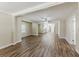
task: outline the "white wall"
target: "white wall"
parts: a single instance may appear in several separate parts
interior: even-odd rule
[[[43,28],[44,27],[43,23],[41,23],[37,26],[39,27],[38,30],[39,28],[39,33],[44,33]]]
[[[55,22],[54,33],[59,35],[60,37],[60,21],[57,21]]]
[[[22,25],[25,25],[25,32],[20,31],[23,33],[21,34],[23,38],[24,37],[31,35],[32,35],[32,23],[24,21],[22,21]]]
[[[21,33],[21,29],[22,17],[17,17],[16,20],[16,38],[14,42],[15,43],[21,42],[21,37],[22,39]]]
[[[55,34],[58,34],[58,35],[60,38],[65,38],[70,44],[76,44],[76,23],[75,23],[75,25],[74,25],[74,20],[76,20],[75,15],[71,15],[71,16],[67,17],[65,19],[60,19],[60,20],[56,21],[56,23],[55,23]],[[75,22],[76,22],[76,21]]]
[[[78,52],[79,54],[79,2],[78,5],[78,9],[76,15],[76,49]]]
[[[20,17],[14,17],[10,15],[4,13],[0,13],[0,28],[1,26],[0,31],[0,49],[4,48],[17,43],[20,42],[21,42],[21,38],[29,35],[38,35],[38,24],[36,23],[32,23],[32,24],[28,22],[26,22],[26,29],[27,27],[26,32],[28,33],[21,33],[21,29],[22,19],[24,18]]]
[[[38,24],[38,35],[40,32],[40,24]]]
[[[65,31],[66,33],[66,22],[65,21],[67,20],[61,19],[60,22],[59,26],[60,24],[59,28],[60,26],[59,30],[60,28],[59,34],[60,32],[60,37],[65,38],[65,33],[66,35]]]
[[[56,35],[57,33],[60,38],[65,38],[65,28],[66,30],[65,25],[65,20],[63,19],[64,20],[59,19],[59,20],[55,22],[55,28],[54,31]]]
[[[74,26],[74,20],[76,22],[76,19],[74,15],[73,15],[67,19],[66,22],[66,38],[68,42],[72,44],[76,44],[76,32],[75,27],[76,29],[76,24]]]
[[[39,35],[41,33],[43,33],[43,24],[41,23],[39,24],[38,25],[38,31]]]
[[[55,25],[54,21],[53,23],[50,23],[49,27],[50,25],[50,32],[54,32]]]
[[[21,27],[22,21],[26,21],[22,18],[24,17],[16,17],[15,21],[16,19],[16,22],[15,31],[16,29],[15,33],[16,31],[16,39],[14,40],[14,44],[19,43],[17,42],[21,42],[21,38],[26,36],[33,35],[38,35],[38,24],[36,23],[29,23],[27,20],[26,23],[23,24],[26,24],[26,32],[24,33],[21,32]]]
[[[77,34],[76,32],[77,36],[77,43],[79,43],[79,8],[78,10],[78,14],[77,12],[76,19],[77,19],[76,22],[76,28]]]
[[[76,35],[77,41],[76,42],[79,46],[79,14],[77,14],[77,19],[76,26],[77,24],[76,29]]]
[[[26,37],[27,36],[32,35],[32,24],[31,23],[26,21],[25,22],[21,22],[24,21],[22,17],[17,17],[16,20],[16,34],[17,40],[16,38],[15,42],[20,42],[22,37]],[[22,34],[21,27],[22,23],[23,24],[25,24],[26,28],[25,30],[27,30],[23,33]]]
[[[6,46],[11,44],[12,42],[12,33],[13,35],[12,28],[12,16],[4,13],[0,13],[0,48],[4,48]]]
[[[32,35],[38,35],[38,24],[36,23],[32,23]]]

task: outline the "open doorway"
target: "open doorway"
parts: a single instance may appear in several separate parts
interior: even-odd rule
[[[16,41],[20,41],[21,43],[22,39],[23,38],[32,34],[32,23],[24,20],[20,17],[17,18],[16,27]]]
[[[31,22],[21,21],[21,36],[22,38],[28,36],[30,36],[32,33],[32,23]]]

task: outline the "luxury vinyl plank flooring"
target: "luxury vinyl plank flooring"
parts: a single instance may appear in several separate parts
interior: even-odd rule
[[[0,50],[0,56],[3,57],[78,57],[79,55],[75,50],[72,46],[71,48],[71,44],[70,46],[69,44],[65,39],[59,38],[55,35],[52,33],[47,33],[45,34],[41,34],[37,36],[29,36],[22,39],[22,42],[19,43],[13,46],[8,47],[4,49]]]

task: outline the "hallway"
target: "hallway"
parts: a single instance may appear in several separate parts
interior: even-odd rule
[[[79,55],[75,50],[74,48],[70,46],[68,42],[64,39],[57,38],[59,37],[56,35],[53,34],[55,33],[47,33],[43,34],[39,34],[38,36],[31,36],[33,35],[24,38],[21,40],[23,41],[13,46],[8,47],[4,49],[0,50],[0,56],[4,57],[3,56],[7,57],[11,56],[9,57],[15,57],[13,56],[18,57],[78,57]]]

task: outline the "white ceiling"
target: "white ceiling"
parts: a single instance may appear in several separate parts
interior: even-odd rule
[[[30,8],[34,6],[39,5],[44,3],[46,2],[0,2],[0,12],[2,12],[11,13],[9,14],[14,13],[21,11],[25,9]]]
[[[31,8],[31,11],[37,9],[39,10],[37,10],[35,11],[27,14],[23,16],[23,19],[26,20],[30,20],[36,22],[41,22],[45,20],[41,18],[46,17],[47,17],[50,22],[53,20],[56,20],[61,18],[61,19],[68,16],[69,15],[73,13],[77,10],[77,2],[69,2],[60,4],[59,2],[55,3],[57,2],[52,2],[51,4],[50,2],[47,4],[46,2],[0,2],[0,12],[2,12],[10,14],[18,14],[16,13],[20,14],[18,13],[22,14],[19,12],[24,11],[24,14],[26,10],[28,12]],[[50,7],[49,8],[45,8],[45,9],[42,7],[47,6],[49,5],[49,4],[50,3],[50,5]],[[42,8],[44,9],[39,9],[41,8]]]
[[[77,9],[77,3],[73,2],[69,2],[67,3],[66,3],[54,6],[50,7],[46,9],[41,10],[30,13],[23,16],[23,19],[30,20],[35,22],[39,22],[37,23],[42,22],[45,20],[42,18],[47,17],[50,22],[56,20],[63,19],[75,13]]]

